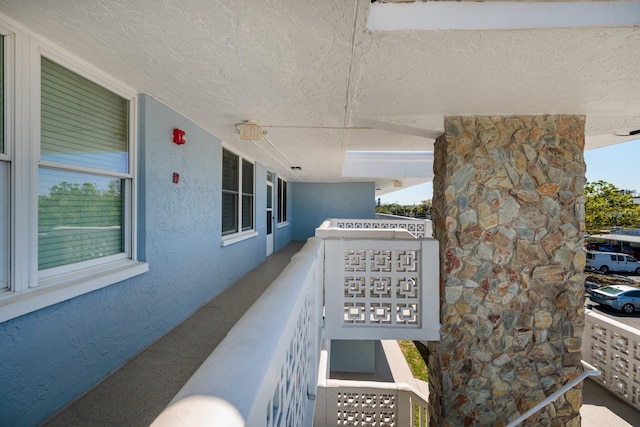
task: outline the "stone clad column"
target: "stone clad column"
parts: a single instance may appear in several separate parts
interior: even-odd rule
[[[584,116],[542,115],[513,117],[445,117],[445,135],[436,141],[434,168],[434,233],[440,244],[441,284],[441,342],[429,344],[430,412],[432,426],[505,425],[582,372],[580,347],[584,323],[583,271],[585,259],[583,251],[585,166],[583,157],[584,143]],[[580,426],[581,385],[527,420],[534,425]]]

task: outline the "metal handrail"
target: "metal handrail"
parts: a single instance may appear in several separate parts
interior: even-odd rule
[[[577,377],[570,381],[536,405],[508,424],[507,427],[515,427],[537,412],[548,404],[557,400],[562,395],[589,376],[597,376],[601,375],[601,371],[583,360],[582,363],[585,370]]]

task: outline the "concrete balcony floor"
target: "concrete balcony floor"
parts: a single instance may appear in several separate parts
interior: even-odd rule
[[[294,242],[271,256],[262,264],[239,280],[220,295],[203,306],[190,317],[155,342],[86,393],[46,420],[43,426],[148,426],[166,406],[201,364],[222,340],[237,321],[258,298],[288,263],[291,257],[303,246],[303,242]],[[640,413],[618,399],[614,395],[591,380],[586,380],[584,387],[582,413],[582,425],[588,427],[612,427],[640,425]]]

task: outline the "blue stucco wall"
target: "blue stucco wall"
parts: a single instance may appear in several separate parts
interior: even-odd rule
[[[315,230],[326,218],[350,218],[373,219],[375,214],[375,183],[299,183],[295,182],[291,184],[293,204],[293,224],[292,239],[296,241],[304,241],[315,234]]]
[[[221,247],[221,142],[217,138],[149,96],[142,95],[140,99],[139,146],[140,178],[138,188],[139,210],[139,255],[150,264],[148,273],[0,324],[0,426],[36,424],[100,380],[265,259],[266,248],[264,215],[266,198],[266,168],[256,164],[256,213],[258,236],[226,247]],[[179,147],[171,142],[172,129],[176,127],[186,131],[187,144]],[[180,184],[172,184],[172,172],[180,173]],[[289,242],[283,232],[280,248]]]

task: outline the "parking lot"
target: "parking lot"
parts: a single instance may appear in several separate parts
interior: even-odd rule
[[[627,314],[621,311],[618,311],[606,306],[602,306],[592,301],[586,296],[585,306],[590,307],[593,311],[629,326],[640,330],[640,311],[636,311],[631,314]],[[627,276],[622,276],[636,283],[634,284],[640,287],[640,275],[629,275]]]

